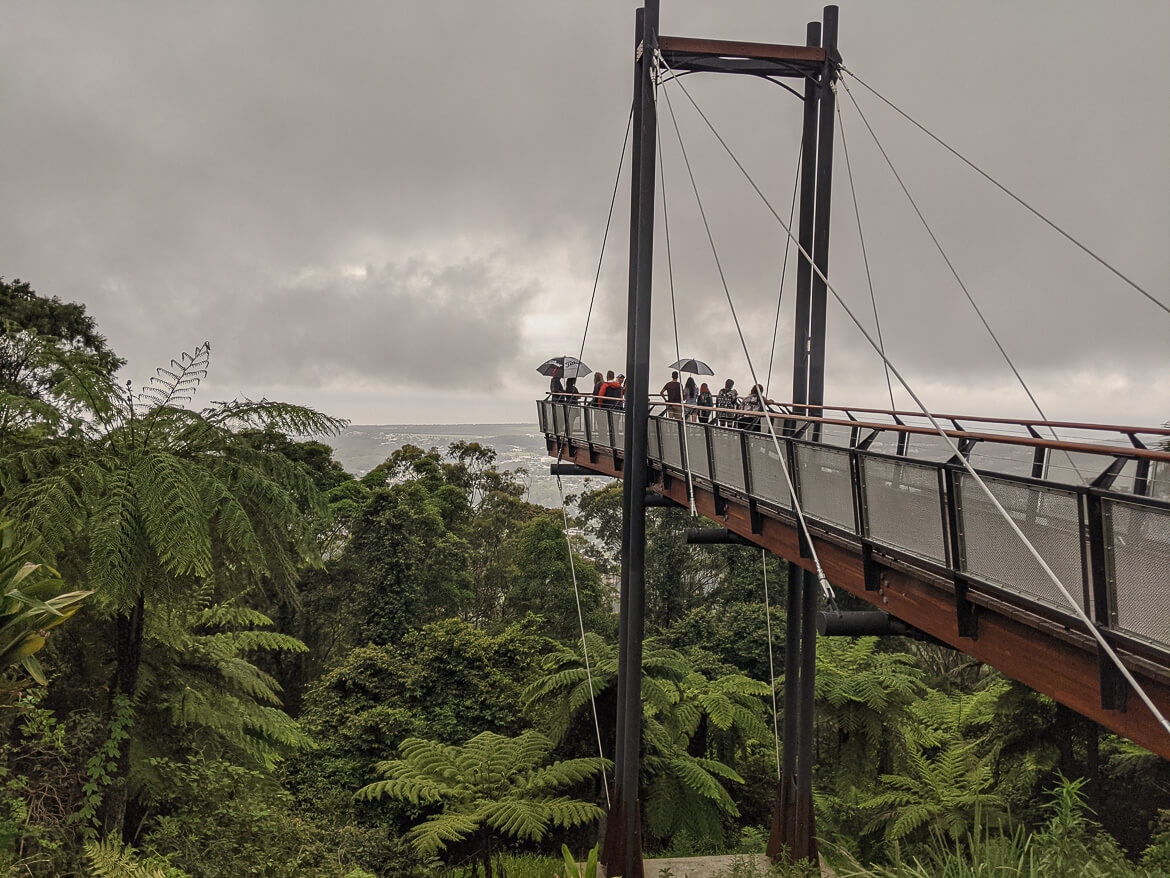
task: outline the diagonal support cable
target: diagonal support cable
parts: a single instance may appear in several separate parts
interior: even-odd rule
[[[778,706],[775,688],[775,681],[774,654],[770,613],[770,600],[767,570],[767,554],[766,550],[761,549],[766,617],[766,630],[768,642],[768,654],[771,690],[773,710],[772,715],[774,731],[774,738],[777,775],[778,780],[782,780],[782,773],[780,749],[780,736],[778,724]]]
[[[578,362],[582,360],[593,309],[598,288],[600,275],[602,267],[621,177],[621,173],[630,139],[634,110],[631,104],[614,184],[594,280],[589,305],[587,311],[578,357]]]
[[[569,533],[569,523],[561,478],[558,472],[556,477],[563,519],[565,536],[569,558],[584,660],[590,694],[590,700],[597,742],[599,758],[604,759],[604,755],[595,695],[595,691],[584,625],[573,551]],[[602,782],[608,807],[612,807],[609,788],[603,766],[602,771]]]
[[[674,340],[676,352],[676,361],[681,361],[678,326],[669,223],[669,216],[661,135],[660,128],[656,127],[656,136],[659,159],[659,177],[661,189],[664,229]],[[687,428],[687,412],[685,406],[681,409],[683,417],[680,428],[683,439],[684,468],[686,472],[688,498],[691,516],[697,518],[697,509],[695,500],[692,474],[689,462],[689,438]],[[656,105],[659,85],[656,81],[654,95]]]
[[[845,81],[841,80],[846,93],[886,163],[964,295],[1042,420],[1050,420],[972,295],[921,210],[857,102]],[[1064,453],[1083,484],[1087,484],[1089,480],[1078,468],[1070,453]],[[1049,425],[1049,430],[1057,441],[1061,441],[1055,429]]]
[[[883,355],[885,350],[876,298],[863,230],[858,201],[845,134],[844,121],[839,103],[837,105],[838,125],[857,224],[859,238],[874,317],[878,341]],[[891,410],[896,410],[889,368],[883,361],[884,372],[890,401]],[[792,223],[792,218],[790,214],[789,227]]]
[[[801,253],[809,262],[826,287],[864,338],[889,367],[891,372],[924,416],[950,449],[954,457],[981,489],[996,510],[1068,603],[1077,617],[1163,729],[1170,735],[1170,723],[1126,666],[1118,654],[1011,516],[935,417],[929,410],[889,358],[883,354],[879,345],[824,273],[812,260],[811,256],[800,244],[789,225],[785,225],[783,219],[683,85],[678,83],[692,105],[700,115],[772,215],[783,228]]]
[[[770,384],[773,368],[774,356],[778,332],[785,280],[791,242],[786,236],[784,255],[780,280],[773,334],[770,351],[767,378],[765,385],[765,397],[770,394]],[[800,179],[800,172],[804,148],[803,133],[802,138],[798,151],[796,172],[794,181],[793,194],[790,208],[789,225],[793,222],[799,189]]]
[[[756,372],[734,304],[718,252],[677,122],[670,99],[669,91],[664,88],[663,92],[690,180],[716,267],[745,356],[754,387],[760,386]],[[767,425],[777,454],[791,499],[793,510],[808,547],[822,593],[829,602],[835,601],[835,595],[825,573],[817,551],[813,543],[792,477],[775,431],[775,426],[766,402],[761,399],[762,419]],[[675,80],[679,87],[685,89],[682,84]]]
[[[1051,219],[961,153],[876,90],[851,70],[842,65],[840,69],[901,116],[989,182],[1117,277],[1163,311],[1170,315],[1170,306],[1160,300],[1144,288]]]

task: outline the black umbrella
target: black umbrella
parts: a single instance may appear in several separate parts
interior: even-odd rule
[[[702,361],[692,358],[687,359],[681,359],[670,365],[669,368],[687,373],[699,375],[713,375],[715,374],[709,365]]]
[[[577,378],[590,374],[592,370],[577,358],[569,356],[562,356],[549,359],[536,369],[540,374],[548,377]]]

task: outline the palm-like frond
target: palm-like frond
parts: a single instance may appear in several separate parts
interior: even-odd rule
[[[420,738],[408,738],[399,746],[399,758],[378,764],[382,779],[363,787],[355,794],[358,799],[393,798],[419,806],[440,805],[443,811],[415,826],[407,837],[421,855],[433,855],[481,830],[523,840],[540,840],[552,825],[572,827],[600,819],[602,812],[595,804],[551,794],[558,789],[587,781],[609,764],[600,759],[584,758],[546,764],[553,748],[552,741],[532,730],[511,738],[486,731],[458,747]]]

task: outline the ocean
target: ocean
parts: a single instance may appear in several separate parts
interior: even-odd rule
[[[349,473],[360,477],[381,463],[396,450],[408,444],[427,449],[435,447],[444,452],[451,443],[459,441],[476,442],[494,449],[497,455],[496,464],[501,470],[526,470],[522,480],[528,487],[527,501],[552,508],[559,508],[560,501],[555,477],[549,475],[549,465],[555,461],[547,455],[544,436],[534,422],[507,424],[351,425],[338,436],[320,439],[334,449],[334,456]],[[607,480],[601,477],[585,479],[575,477],[562,479],[566,493],[579,493],[587,480],[595,488]]]

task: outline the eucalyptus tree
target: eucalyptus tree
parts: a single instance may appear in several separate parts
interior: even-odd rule
[[[88,401],[84,418],[75,421],[73,429],[6,457],[0,466],[5,513],[24,535],[40,540],[46,560],[67,556],[82,571],[96,608],[113,622],[113,665],[108,684],[111,724],[137,697],[147,615],[196,589],[210,586],[221,601],[250,588],[274,587],[294,601],[297,564],[318,559],[310,514],[323,503],[305,470],[277,451],[243,440],[239,431],[273,429],[285,434],[325,434],[338,431],[344,423],[305,407],[263,400],[216,401],[199,411],[186,408],[207,372],[211,348],[206,342],[161,370],[136,394],[129,385],[122,391],[103,370],[71,371],[78,398]],[[129,747],[121,745],[103,806],[105,831],[120,833],[125,815]]]

